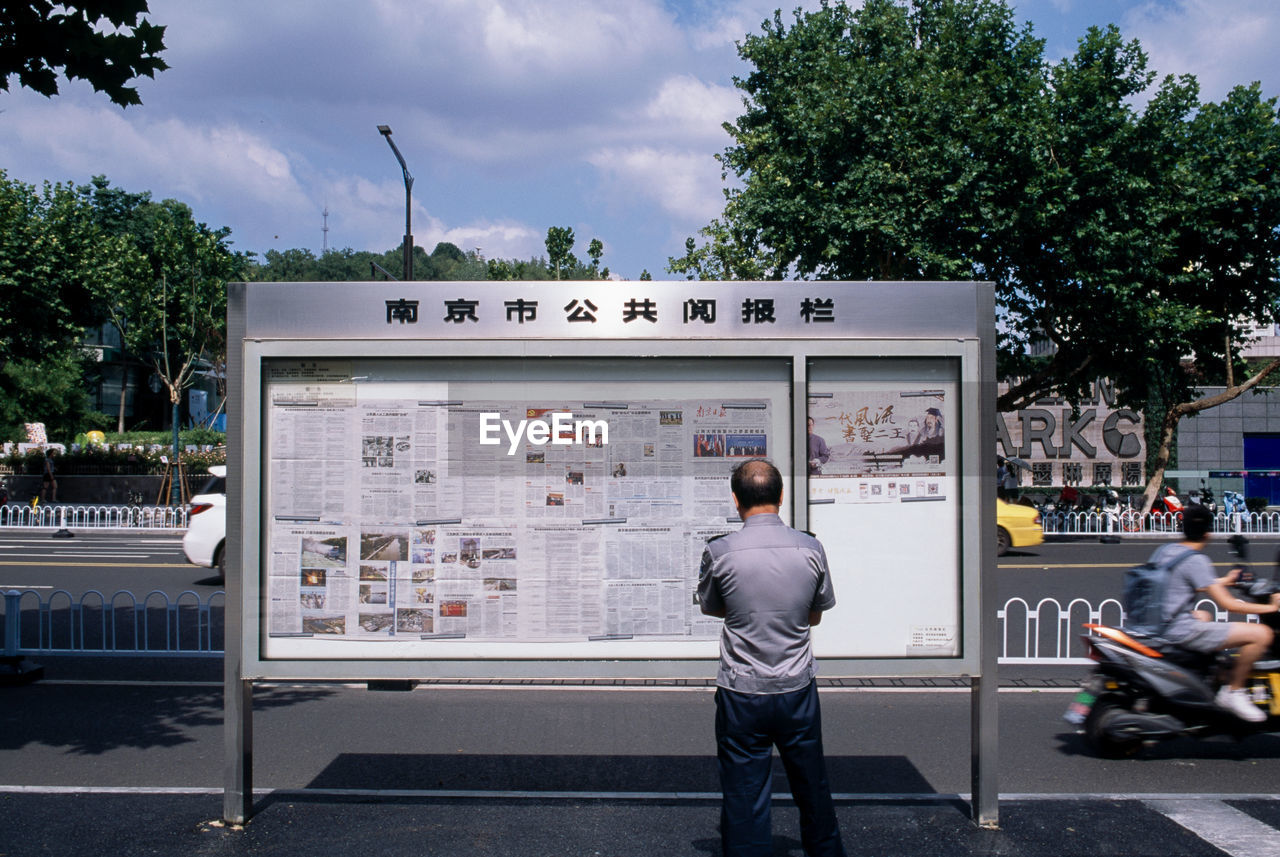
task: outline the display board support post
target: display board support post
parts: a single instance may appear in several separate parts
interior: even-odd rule
[[[803,531],[811,531],[808,500],[809,492],[807,443],[807,418],[808,366],[806,361],[798,359],[792,363],[792,380],[793,390],[803,391],[804,395],[793,397],[792,410],[792,430],[794,438],[805,438],[802,442],[793,444],[791,468],[793,476],[792,518],[797,528]]]
[[[233,824],[245,824],[252,814],[253,804],[252,782],[253,756],[252,702],[253,680],[244,678],[245,591],[243,554],[244,530],[244,430],[241,412],[244,395],[244,364],[243,347],[246,324],[244,306],[245,283],[230,283],[228,287],[228,400],[237,403],[236,418],[227,420],[228,456],[225,563],[226,606],[224,624],[224,785],[223,820]]]
[[[998,679],[994,671],[990,674],[973,678],[971,688],[971,744],[972,748],[971,771],[972,778],[971,799],[973,819],[981,828],[994,829],[999,827],[998,784],[998,722],[997,717],[998,695]]]
[[[223,814],[224,821],[234,824],[245,824],[252,814],[253,805],[252,786],[253,745],[252,736],[252,706],[253,684],[252,680],[241,680],[230,686],[224,696],[225,745],[225,759],[226,763]]]
[[[996,349],[993,336],[980,337],[978,361],[979,369],[979,415],[975,473],[967,474],[982,513],[977,516],[978,580],[977,595],[978,675],[973,679],[971,694],[972,809],[974,821],[982,828],[995,829],[999,823],[999,792],[998,775],[999,753],[998,705],[1000,632],[991,600],[997,591],[995,529],[991,524],[989,512],[996,507],[996,488],[993,476],[996,472]],[[977,292],[978,318],[995,318],[994,290],[984,289]]]

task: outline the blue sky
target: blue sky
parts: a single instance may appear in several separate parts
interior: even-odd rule
[[[375,126],[389,124],[412,173],[414,240],[429,249],[444,239],[492,258],[542,256],[547,226],[573,226],[580,257],[593,236],[605,243],[604,262],[619,276],[634,280],[645,269],[663,280],[667,257],[682,254],[684,239],[721,212],[722,184],[715,156],[730,142],[720,125],[738,115],[742,103],[731,78],[745,72],[734,45],[779,7],[777,2],[694,0],[224,0],[209,3],[151,0],[151,20],[167,26],[167,71],[139,86],[144,105],[123,111],[82,83],[62,83],[62,94],[50,100],[18,88],[0,96],[0,167],[19,180],[83,182],[98,173],[126,189],[184,200],[207,224],[230,227],[236,248],[251,251],[324,246],[322,211],[328,207],[328,246],[383,251],[399,245],[404,226],[404,193],[399,166]],[[1031,22],[1053,59],[1068,55],[1089,24],[1117,23],[1127,38],[1139,38],[1159,73],[1193,73],[1199,78],[1205,100],[1219,100],[1233,84],[1260,81],[1267,96],[1280,93],[1280,3],[1275,0],[1025,0],[1013,4],[1017,18]]]

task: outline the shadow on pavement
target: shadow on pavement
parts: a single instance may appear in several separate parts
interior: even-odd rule
[[[0,750],[17,750],[33,744],[61,748],[69,754],[96,755],[120,748],[172,747],[197,741],[191,730],[203,727],[221,728],[223,720],[223,692],[221,687],[127,685],[90,687],[47,683],[39,683],[25,687],[0,689]],[[327,688],[274,688],[255,697],[255,711],[276,708],[323,699],[337,691]]]
[[[715,756],[594,755],[588,756],[513,754],[375,754],[341,753],[307,785],[315,789],[558,792],[657,793],[717,793],[720,789]],[[834,793],[900,794],[932,794],[937,791],[904,756],[827,757],[827,765]],[[773,792],[784,793],[790,791],[780,762],[774,758]]]
[[[1148,747],[1139,748],[1128,760],[1151,761],[1176,759],[1195,760],[1218,760],[1241,761],[1252,759],[1271,759],[1280,758],[1280,735],[1272,733],[1254,733],[1239,739],[1224,734],[1200,739],[1180,738],[1158,742]],[[1099,758],[1087,745],[1083,735],[1073,731],[1063,731],[1054,736],[1061,755]]]

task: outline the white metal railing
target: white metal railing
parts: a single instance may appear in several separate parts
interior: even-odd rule
[[[1017,597],[1009,599],[996,613],[1001,633],[1000,663],[1013,665],[1090,664],[1080,637],[1088,632],[1082,626],[1088,623],[1122,627],[1126,615],[1121,604],[1117,599],[1105,599],[1096,607],[1081,598],[1073,599],[1064,606],[1055,598],[1041,598],[1033,607],[1024,599]],[[1229,621],[1229,612],[1220,609],[1211,599],[1203,599],[1192,608],[1209,612],[1220,622]],[[1257,616],[1250,615],[1246,621],[1257,621]]]
[[[1143,517],[1135,511],[1126,509],[1118,513],[1106,513],[1098,510],[1041,512],[1042,529],[1046,535],[1099,534],[1133,535],[1144,534],[1176,534],[1180,532],[1182,518],[1176,513],[1151,513]],[[1280,534],[1280,512],[1258,512],[1231,513],[1217,512],[1214,521],[1214,531],[1219,533]]]
[[[148,529],[179,530],[187,527],[187,511],[185,506],[97,505],[49,505],[7,504],[0,507],[0,528],[97,529]]]
[[[11,660],[26,655],[74,655],[220,657],[224,652],[224,629],[225,591],[218,590],[205,598],[188,590],[172,598],[157,589],[140,598],[123,589],[108,597],[96,590],[85,591],[78,598],[65,590],[56,590],[44,598],[35,589],[4,591],[3,602],[4,657]]]
[[[0,618],[4,632],[4,654],[9,657],[31,654],[104,655],[192,655],[215,656],[222,655],[224,591],[213,592],[206,600],[190,590],[172,599],[157,589],[140,600],[128,591],[119,591],[109,598],[93,589],[76,598],[63,589],[53,592],[46,599],[33,589],[4,591]],[[1085,622],[1122,628],[1125,616],[1120,601],[1108,598],[1096,606],[1079,597],[1064,605],[1055,598],[1042,598],[1033,605],[1019,596],[1008,600],[996,613],[1001,635],[1000,665],[1043,665],[1090,664],[1082,638]],[[1229,614],[1207,598],[1194,607],[1211,613],[1218,622],[1228,621]]]

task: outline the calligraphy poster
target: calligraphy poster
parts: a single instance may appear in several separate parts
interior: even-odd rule
[[[872,387],[811,393],[808,406],[808,469],[811,500],[845,503],[898,503],[936,500],[946,498],[948,479],[954,468],[954,445],[948,443],[947,425],[954,424],[946,392],[941,389],[887,389]]]

